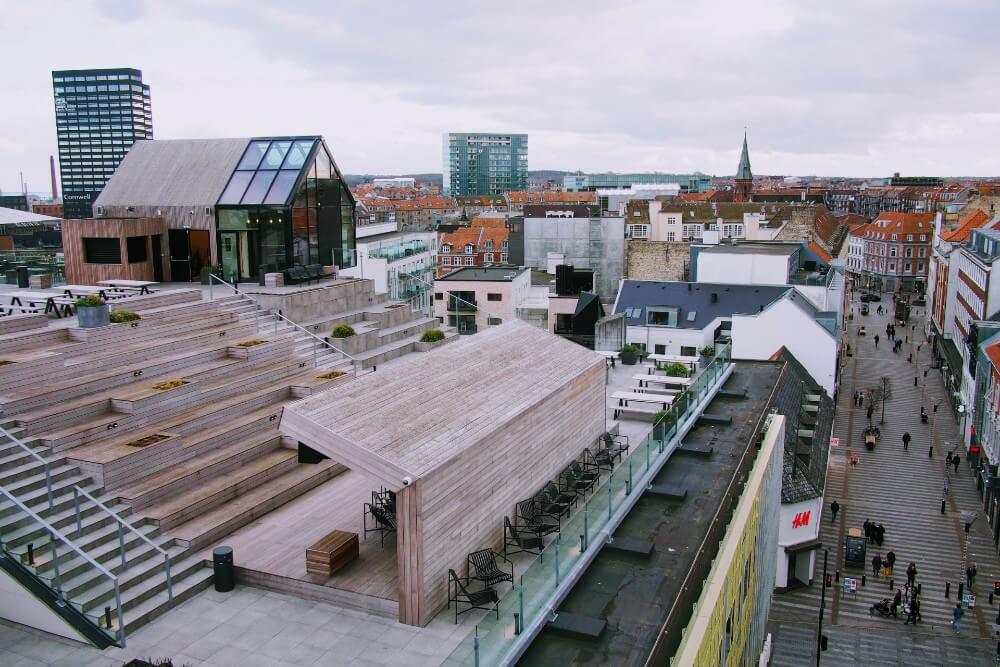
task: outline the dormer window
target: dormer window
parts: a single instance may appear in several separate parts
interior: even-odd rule
[[[487,239],[485,242],[485,246],[488,250],[493,248],[493,244],[492,239]]]
[[[465,254],[472,254],[475,247],[471,244],[466,244],[465,247]]]
[[[503,249],[507,249],[508,247],[508,239],[507,241],[506,239],[502,241],[502,247]]]
[[[442,252],[445,253],[450,253],[452,252],[452,248],[451,244],[445,243],[447,244],[443,244],[442,248]]]

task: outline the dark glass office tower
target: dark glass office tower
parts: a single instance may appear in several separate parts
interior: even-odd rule
[[[500,195],[510,191],[522,191],[528,189],[528,134],[450,133],[443,136],[443,188],[445,196],[480,195]]]
[[[92,204],[136,139],[153,139],[149,85],[143,84],[141,71],[128,68],[114,69],[66,70],[52,72],[60,166],[65,218],[92,218]]]

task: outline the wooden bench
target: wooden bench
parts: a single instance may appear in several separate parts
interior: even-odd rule
[[[352,561],[358,558],[359,552],[358,534],[350,532],[335,530],[309,547],[306,552],[306,567],[307,573],[321,575],[328,577]]]

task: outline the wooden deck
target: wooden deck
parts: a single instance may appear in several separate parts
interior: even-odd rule
[[[380,547],[378,533],[372,533],[364,540],[362,521],[363,503],[371,500],[372,482],[363,475],[354,471],[345,472],[217,542],[234,548],[235,564],[241,568],[393,601],[398,601],[398,575],[395,536],[386,536],[385,548]],[[329,578],[306,573],[306,549],[334,529],[359,533],[359,557]],[[206,550],[205,559],[211,559],[211,550]]]

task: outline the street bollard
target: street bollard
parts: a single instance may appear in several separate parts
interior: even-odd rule
[[[989,594],[989,604],[991,604],[991,606],[994,602],[994,594],[995,593],[991,592]]]
[[[836,570],[835,576],[835,580],[839,583],[840,581],[840,577],[841,575],[840,570]]]
[[[929,448],[929,452],[928,454],[929,458],[933,458],[933,446],[932,444]]]
[[[941,502],[940,513],[943,515],[945,512],[946,506],[946,502],[943,498]]]
[[[516,612],[513,614],[514,618],[514,635],[521,635],[520,620],[520,615]]]
[[[922,584],[917,584],[916,589],[917,594],[918,596],[921,594],[922,590]]]
[[[888,583],[888,588],[891,592],[895,587],[894,584],[894,581],[891,577]]]
[[[861,582],[862,587],[866,586],[866,575],[862,575]]]
[[[950,598],[950,582],[946,582],[945,587],[945,597],[946,599]]]
[[[964,583],[960,582],[958,585],[957,594],[957,600],[961,601],[963,598],[964,587]]]

